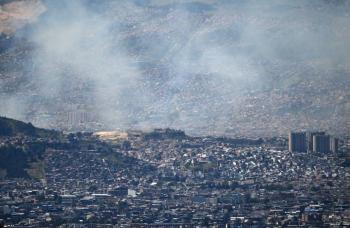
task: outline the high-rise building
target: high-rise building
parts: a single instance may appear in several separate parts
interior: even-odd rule
[[[305,132],[290,132],[289,135],[289,151],[294,152],[305,152],[307,151],[307,147],[306,134]]]
[[[325,132],[319,131],[321,132],[309,132],[308,135],[307,139],[308,141],[308,150],[309,152],[313,152],[314,151],[313,144],[313,137],[317,135],[325,135]]]
[[[337,153],[338,151],[338,146],[339,142],[338,138],[332,137],[330,141],[330,151],[334,153]]]
[[[313,150],[314,152],[325,153],[329,153],[330,151],[330,136],[328,135],[314,135],[313,138]]]

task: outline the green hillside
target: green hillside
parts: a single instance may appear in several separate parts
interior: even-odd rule
[[[57,132],[53,130],[48,130],[34,127],[31,123],[25,123],[21,121],[16,120],[4,117],[0,117],[0,136],[14,136],[19,135],[23,136],[42,137],[53,137],[58,136],[58,132]]]
[[[5,177],[28,177],[41,178],[43,174],[43,168],[42,163],[43,159],[43,155],[48,145],[48,141],[43,139],[60,139],[62,135],[59,132],[51,130],[47,130],[34,127],[31,123],[26,123],[16,120],[4,117],[0,117],[0,140],[1,144],[0,149],[0,178]],[[19,136],[22,140],[17,140]]]

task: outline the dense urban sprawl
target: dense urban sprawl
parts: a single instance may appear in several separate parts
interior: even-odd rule
[[[287,140],[283,138],[261,139],[256,140],[203,137],[189,137],[180,131],[159,129],[149,133],[133,131],[105,142],[93,134],[71,134],[58,141],[51,141],[43,154],[43,172],[33,178],[3,178],[0,183],[0,214],[2,224],[17,226],[57,226],[68,227],[72,225],[81,226],[130,227],[190,227],[199,226],[236,227],[240,226],[253,227],[299,226],[303,227],[340,226],[350,225],[350,179],[348,149],[348,141],[344,140],[338,153],[301,153],[287,151]],[[39,140],[35,138],[21,138],[13,139],[3,137],[1,146],[11,143],[18,145]]]

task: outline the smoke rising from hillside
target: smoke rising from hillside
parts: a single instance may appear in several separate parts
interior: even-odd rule
[[[228,122],[232,126],[243,119],[235,120],[236,116],[242,115],[242,101],[247,93],[286,86],[290,76],[295,80],[304,80],[309,77],[317,81],[332,80],[334,73],[340,72],[342,79],[349,77],[350,64],[349,41],[350,35],[350,5],[343,1],[238,1],[173,1],[168,3],[156,1],[45,1],[47,10],[36,24],[32,25],[28,38],[34,45],[31,73],[36,84],[36,93],[48,101],[42,112],[54,112],[66,105],[90,112],[87,106],[94,107],[98,119],[110,128],[137,128],[170,127],[180,128],[190,131],[207,128],[224,132]],[[264,108],[264,104],[259,104],[253,112],[267,112]]]
[[[77,95],[86,93],[94,99],[93,104],[98,113],[103,120],[120,124],[124,124],[125,116],[124,110],[127,108],[132,108],[144,99],[144,94],[140,94],[140,74],[136,66],[126,52],[125,48],[121,44],[118,32],[112,33],[113,23],[102,16],[92,12],[87,9],[83,2],[75,1],[67,1],[59,5],[50,6],[51,11],[42,20],[46,22],[37,27],[32,38],[34,42],[38,47],[34,62],[37,65],[34,73],[38,77],[38,81],[43,83],[41,93],[45,96],[64,96],[61,91],[70,86],[74,87],[67,91],[68,99]],[[74,89],[84,83],[91,84],[91,89],[82,88],[75,93]],[[76,83],[72,85],[69,83]]]

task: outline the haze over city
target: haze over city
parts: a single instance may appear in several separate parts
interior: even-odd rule
[[[105,227],[180,228],[209,227],[213,228],[256,227],[350,227],[350,0],[75,0],[0,0],[0,227],[49,227],[72,228]]]
[[[348,41],[350,33],[349,8],[347,1],[146,1],[30,1],[4,2],[2,13],[2,39],[1,100],[0,114],[32,122],[39,126],[66,130],[149,129],[157,127],[174,127],[194,134],[241,135],[279,135],[290,129],[322,129],[336,132],[349,133],[349,62]]]

